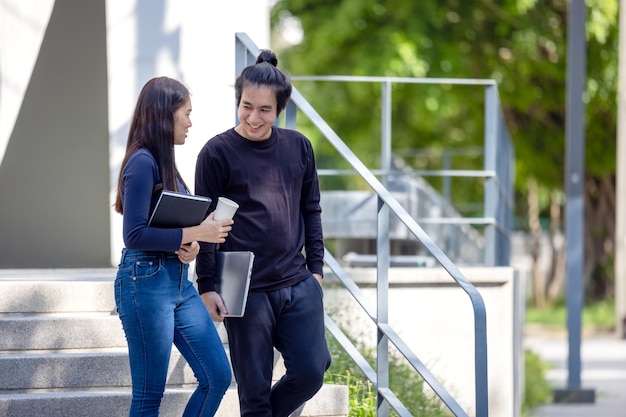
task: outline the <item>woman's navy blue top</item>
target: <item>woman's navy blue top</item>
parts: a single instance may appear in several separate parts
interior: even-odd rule
[[[148,150],[140,149],[130,157],[123,171],[121,181],[121,192],[123,212],[123,236],[124,244],[127,249],[136,249],[148,251],[155,251],[172,252],[179,249],[182,241],[182,228],[167,229],[163,228],[147,227],[149,219],[160,193],[153,193],[154,186],[162,181],[156,161]],[[184,189],[183,185],[179,183],[179,188]]]

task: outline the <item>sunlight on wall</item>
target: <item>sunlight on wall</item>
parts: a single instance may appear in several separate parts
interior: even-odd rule
[[[107,33],[108,51],[110,154],[111,205],[114,202],[120,165],[124,154],[130,120],[139,91],[148,80],[156,76],[166,75],[178,79],[187,85],[192,92],[192,126],[185,145],[176,147],[177,165],[185,180],[192,189],[197,154],[206,141],[216,134],[233,127],[235,120],[234,90],[234,49],[236,32],[246,32],[260,48],[269,48],[269,11],[271,1],[237,0],[226,2],[208,2],[201,0],[176,1],[172,0],[109,0],[107,4]],[[111,225],[112,265],[117,265],[122,247],[122,217],[111,208]]]
[[[32,73],[52,11],[54,0],[25,1],[21,0],[6,0],[0,2],[0,58],[0,112],[0,164],[1,164]]]

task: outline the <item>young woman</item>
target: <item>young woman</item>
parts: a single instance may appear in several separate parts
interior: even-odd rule
[[[115,282],[115,297],[117,309],[127,339],[132,382],[132,397],[130,416],[157,416],[165,387],[172,344],[173,342],[191,367],[198,381],[198,386],[187,404],[183,416],[213,416],[224,394],[231,382],[231,370],[225,351],[212,321],[197,291],[188,277],[188,265],[200,251],[198,241],[224,243],[233,220],[213,221],[213,212],[200,224],[195,227],[167,229],[147,226],[149,217],[162,190],[189,192],[178,171],[175,162],[174,145],[184,145],[191,124],[190,115],[192,109],[189,90],[181,83],[171,78],[159,77],[147,82],[140,93],[131,123],[125,154],[120,171],[115,209],[123,215],[123,237],[125,243]]]

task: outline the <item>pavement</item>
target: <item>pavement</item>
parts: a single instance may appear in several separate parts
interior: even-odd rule
[[[526,414],[531,417],[626,417],[626,340],[620,338],[613,334],[606,333],[602,334],[583,335],[581,347],[581,383],[580,390],[592,390],[595,394],[595,401],[591,403],[578,403],[574,404],[552,403],[538,408]],[[567,390],[568,370],[567,360],[568,356],[568,347],[567,334],[548,334],[540,332],[527,332],[524,343],[525,347],[531,350],[551,366],[546,375],[553,388],[557,390]]]

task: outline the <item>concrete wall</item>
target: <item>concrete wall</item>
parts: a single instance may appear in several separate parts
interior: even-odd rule
[[[63,0],[44,4],[41,14],[18,1],[3,2],[0,10],[12,31],[2,31],[2,47],[0,61],[7,59],[2,68],[2,108],[0,108],[4,137],[0,144],[4,144],[0,176],[1,213],[0,220],[0,267],[56,267],[109,266],[108,169],[107,93],[105,1]],[[25,67],[5,44],[21,42],[26,43]],[[26,87],[19,95],[19,87]]]
[[[389,301],[389,323],[452,396],[471,416],[475,415],[474,331],[473,312],[469,298],[442,268],[391,268],[389,275],[390,284]],[[523,388],[524,353],[523,348],[523,329],[525,300],[524,285],[513,268],[461,268],[461,272],[476,286],[484,300],[487,316],[489,415],[520,417]],[[344,288],[334,284],[332,274],[326,274],[324,288],[326,310],[334,321],[347,333],[367,347],[374,348],[376,341],[376,328]],[[372,268],[347,268],[346,272],[359,286],[371,306],[376,306],[376,271]]]
[[[177,164],[187,182],[192,186],[197,151],[210,137],[234,125],[234,32],[247,32],[259,47],[269,47],[269,0],[234,0],[221,2],[200,0],[6,0],[0,3],[0,234],[0,268],[106,267],[116,265],[123,245],[121,237],[121,216],[112,211],[117,177],[124,150],[130,118],[140,89],[152,77],[166,75],[179,79],[189,86],[193,94],[192,128],[185,146],[177,148]]]

